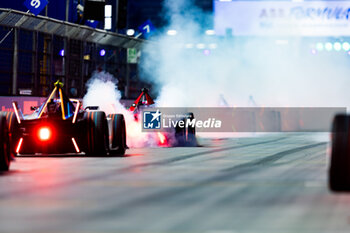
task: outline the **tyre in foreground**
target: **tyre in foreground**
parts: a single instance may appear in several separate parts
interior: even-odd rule
[[[8,171],[9,169],[11,158],[10,139],[8,127],[6,119],[6,116],[0,115],[0,161],[0,171]]]
[[[350,191],[350,153],[349,147],[350,145],[349,136],[350,116],[343,114],[335,116],[333,123],[332,132],[332,145],[330,162],[329,177],[329,188],[333,191]]]
[[[198,146],[196,137],[196,133],[195,126],[188,125],[188,127],[180,127],[178,124],[175,129],[175,146],[184,146],[193,147]],[[191,121],[194,119],[194,115],[191,111],[186,118],[183,119],[184,122]]]

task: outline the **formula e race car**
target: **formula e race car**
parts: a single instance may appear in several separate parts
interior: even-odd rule
[[[36,155],[64,154],[69,153],[92,155],[96,156],[115,155],[124,155],[126,148],[126,130],[124,116],[121,114],[111,114],[107,116],[104,112],[98,111],[98,107],[92,106],[82,109],[82,105],[79,100],[69,99],[64,93],[62,88],[63,84],[58,81],[54,85],[54,89],[45,102],[40,106],[36,107],[32,107],[33,113],[29,115],[23,115],[16,102],[13,102],[14,112],[1,112],[0,117],[0,126],[1,132],[0,141],[2,145],[10,145],[0,151],[6,158],[10,158],[11,151],[16,156],[29,154]],[[7,170],[5,164],[2,170]]]
[[[332,146],[331,151],[329,171],[329,188],[333,191],[337,192],[350,191],[350,115],[340,114],[335,116],[333,123],[331,141]]]
[[[196,135],[195,127],[191,126],[186,127],[182,127],[176,126],[175,128],[171,129],[167,132],[158,132],[154,134],[158,142],[158,146],[169,146],[180,147],[184,146],[189,147],[198,146]],[[139,121],[140,115],[142,114],[142,110],[149,107],[152,107],[155,103],[149,94],[149,90],[146,88],[141,89],[141,93],[131,106],[129,109],[129,111],[133,112],[135,121]],[[194,113],[187,113],[187,118],[181,119],[185,122],[188,120],[194,120]]]

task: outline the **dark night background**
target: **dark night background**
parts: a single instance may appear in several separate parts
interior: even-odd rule
[[[127,10],[127,22],[128,28],[136,28],[144,22],[149,19],[158,28],[163,26],[167,23],[163,19],[162,12],[163,0],[126,0]],[[66,4],[66,0],[50,0],[48,6],[48,16],[57,19],[61,20],[65,20]],[[24,0],[8,1],[1,0],[0,8],[9,8],[22,11],[27,11],[27,8],[23,4]],[[83,6],[85,1],[75,0],[70,0],[69,15],[69,22],[76,22],[77,18],[77,14],[76,7],[80,1]],[[194,0],[193,3],[203,10],[209,12],[213,10],[213,0]],[[106,0],[106,4],[110,4],[114,6],[117,4],[118,0]],[[45,15],[45,9],[39,14],[41,15]]]

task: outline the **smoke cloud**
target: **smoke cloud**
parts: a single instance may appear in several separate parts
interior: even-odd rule
[[[166,107],[238,106],[303,107],[322,107],[349,106],[348,88],[350,84],[349,74],[350,70],[350,56],[345,52],[324,52],[317,54],[311,54],[310,40],[303,38],[270,38],[248,38],[207,36],[204,32],[208,29],[212,29],[208,24],[208,18],[213,17],[195,7],[190,1],[181,0],[177,1],[165,0],[164,5],[165,17],[170,24],[153,38],[157,45],[146,45],[142,52],[142,60],[140,64],[143,78],[156,84],[159,91],[157,102],[159,106]],[[177,31],[176,36],[169,36],[166,32],[171,29]]]
[[[205,13],[193,5],[192,0],[164,0],[164,11],[165,19],[170,23],[151,38],[157,43],[146,44],[142,50],[141,62],[139,64],[141,77],[147,81],[155,84],[152,88],[158,90],[159,94],[155,102],[161,107],[207,107],[226,106],[249,107],[263,106],[270,107],[333,107],[350,106],[348,90],[350,83],[348,75],[350,71],[350,57],[346,52],[321,52],[313,55],[310,40],[301,37],[285,38],[277,37],[273,38],[258,37],[254,38],[238,37],[221,37],[205,35],[205,31],[213,28],[209,22],[213,15]],[[126,119],[128,140],[128,145],[132,147],[137,146],[157,145],[151,136],[141,132],[141,124],[134,121],[133,115],[119,103],[120,95],[116,89],[116,79],[107,73],[102,72],[94,74],[88,84],[88,92],[84,99],[85,105],[97,105],[107,113],[123,113]],[[178,31],[176,35],[170,36],[166,33],[169,29]],[[326,42],[328,38],[323,38],[318,42]]]
[[[102,71],[101,72],[95,71],[92,76],[87,83],[87,94],[84,96],[83,101],[84,108],[88,106],[98,106],[100,111],[104,111],[106,115],[111,114],[123,114],[125,119],[127,135],[127,145],[130,147],[134,147],[157,146],[154,134],[141,133],[141,126],[140,122],[136,122],[132,113],[125,107],[120,103],[121,95],[117,88],[118,80],[114,77],[110,73]]]

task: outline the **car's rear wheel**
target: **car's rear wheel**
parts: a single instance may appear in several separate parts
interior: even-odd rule
[[[13,133],[16,128],[17,126],[18,128],[18,123],[14,112],[1,112],[1,114],[0,115],[5,116],[8,126],[10,133]]]
[[[0,171],[7,171],[9,168],[11,160],[10,138],[9,133],[8,127],[6,119],[6,116],[0,115]]]
[[[85,113],[85,117],[87,124],[87,143],[85,151],[86,154],[92,156],[90,155],[97,156],[104,156],[107,154],[108,150],[108,129],[105,112],[100,111],[96,111],[94,112],[87,112]]]
[[[190,125],[190,123],[187,127],[187,121],[192,121],[194,118],[194,114],[191,112],[190,112],[186,118],[182,119],[186,122],[186,127],[181,127],[178,125],[176,126],[175,131],[176,146],[197,146],[196,134],[195,130],[195,126]]]
[[[329,186],[331,190],[336,191],[350,191],[350,159],[349,136],[350,116],[344,115],[346,114],[336,115],[333,122],[332,135],[332,145],[330,162],[329,177]]]
[[[186,129],[186,138],[187,146],[197,146],[196,134],[195,127],[196,126],[189,125]],[[187,121],[191,120],[191,122],[194,118],[194,115],[191,111],[188,115]]]
[[[111,119],[112,128],[111,141],[111,148],[110,153],[113,155],[124,155],[127,148],[126,139],[126,129],[124,116],[121,114],[111,114],[107,116]]]

